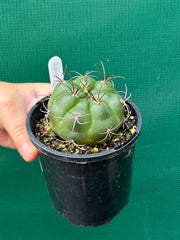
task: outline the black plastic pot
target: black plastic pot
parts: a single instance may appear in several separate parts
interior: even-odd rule
[[[36,120],[42,119],[43,113],[39,110],[42,106],[42,102],[38,102],[30,111],[28,115],[26,124],[28,133],[32,142],[40,152],[40,163],[44,174],[51,199],[52,204],[56,211],[73,224],[80,226],[98,226],[107,223],[127,205],[129,200],[130,189],[134,154],[135,148],[135,143],[140,133],[142,124],[141,114],[135,104],[128,100],[128,103],[132,109],[138,120],[136,129],[132,139],[123,146],[116,149],[112,149],[104,152],[84,155],[77,154],[77,155],[62,153],[48,148],[34,137],[34,131]]]

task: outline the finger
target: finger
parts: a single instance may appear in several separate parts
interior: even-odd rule
[[[4,128],[0,122],[0,130],[4,130]]]
[[[25,125],[26,117],[26,111],[23,104],[17,100],[16,101],[13,99],[11,99],[5,103],[6,106],[1,109],[0,121],[8,133],[11,137],[17,149],[24,159],[26,161],[30,161],[34,160],[37,156],[38,155],[38,151],[31,143],[27,133]]]
[[[0,128],[0,145],[4,147],[15,149],[16,147],[12,139],[9,135],[6,130],[1,130]]]
[[[2,88],[3,86],[5,90],[9,89],[8,94],[4,94],[4,96],[0,103],[1,107],[0,106],[1,111],[0,118],[0,129],[6,129],[7,134],[3,133],[0,144],[4,146],[14,147],[15,146],[22,156],[26,161],[31,161],[35,159],[38,155],[38,151],[31,143],[27,133],[25,125],[27,112],[29,111],[32,106],[42,98],[46,96],[51,94],[51,85],[46,83],[34,83],[14,84],[12,88],[8,88],[8,83],[3,83]],[[10,138],[7,137],[9,133]]]

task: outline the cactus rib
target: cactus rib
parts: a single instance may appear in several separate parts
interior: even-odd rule
[[[47,110],[51,127],[55,133],[66,141],[73,141],[77,144],[83,144],[92,145],[107,141],[113,136],[124,121],[124,108],[127,108],[125,103],[126,99],[121,98],[111,82],[109,80],[120,77],[113,76],[106,78],[105,68],[102,62],[101,63],[103,70],[103,77],[98,68],[98,71],[102,80],[96,81],[90,74],[94,71],[88,72],[84,75],[74,72],[79,75],[74,78],[70,76],[70,80],[62,80],[66,83],[60,81],[56,86],[49,100]]]

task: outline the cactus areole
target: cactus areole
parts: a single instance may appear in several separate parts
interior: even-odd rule
[[[48,115],[51,128],[58,136],[67,141],[72,140],[78,144],[83,144],[92,145],[105,142],[110,139],[111,136],[114,135],[124,121],[124,107],[122,99],[110,81],[111,77],[98,81],[86,74],[85,76],[81,75],[69,80],[60,80],[49,99],[48,106]]]

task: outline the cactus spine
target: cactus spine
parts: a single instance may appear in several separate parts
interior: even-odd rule
[[[56,86],[48,102],[48,115],[51,127],[54,132],[63,139],[67,141],[72,140],[78,144],[83,144],[92,145],[104,142],[110,140],[111,136],[116,134],[117,131],[123,122],[124,118],[124,107],[122,99],[114,87],[110,80],[118,77],[113,77],[105,78],[105,72],[103,64],[102,64],[104,72],[104,78],[100,73],[101,80],[97,81],[89,74],[81,75],[69,80],[59,79],[59,82]]]

